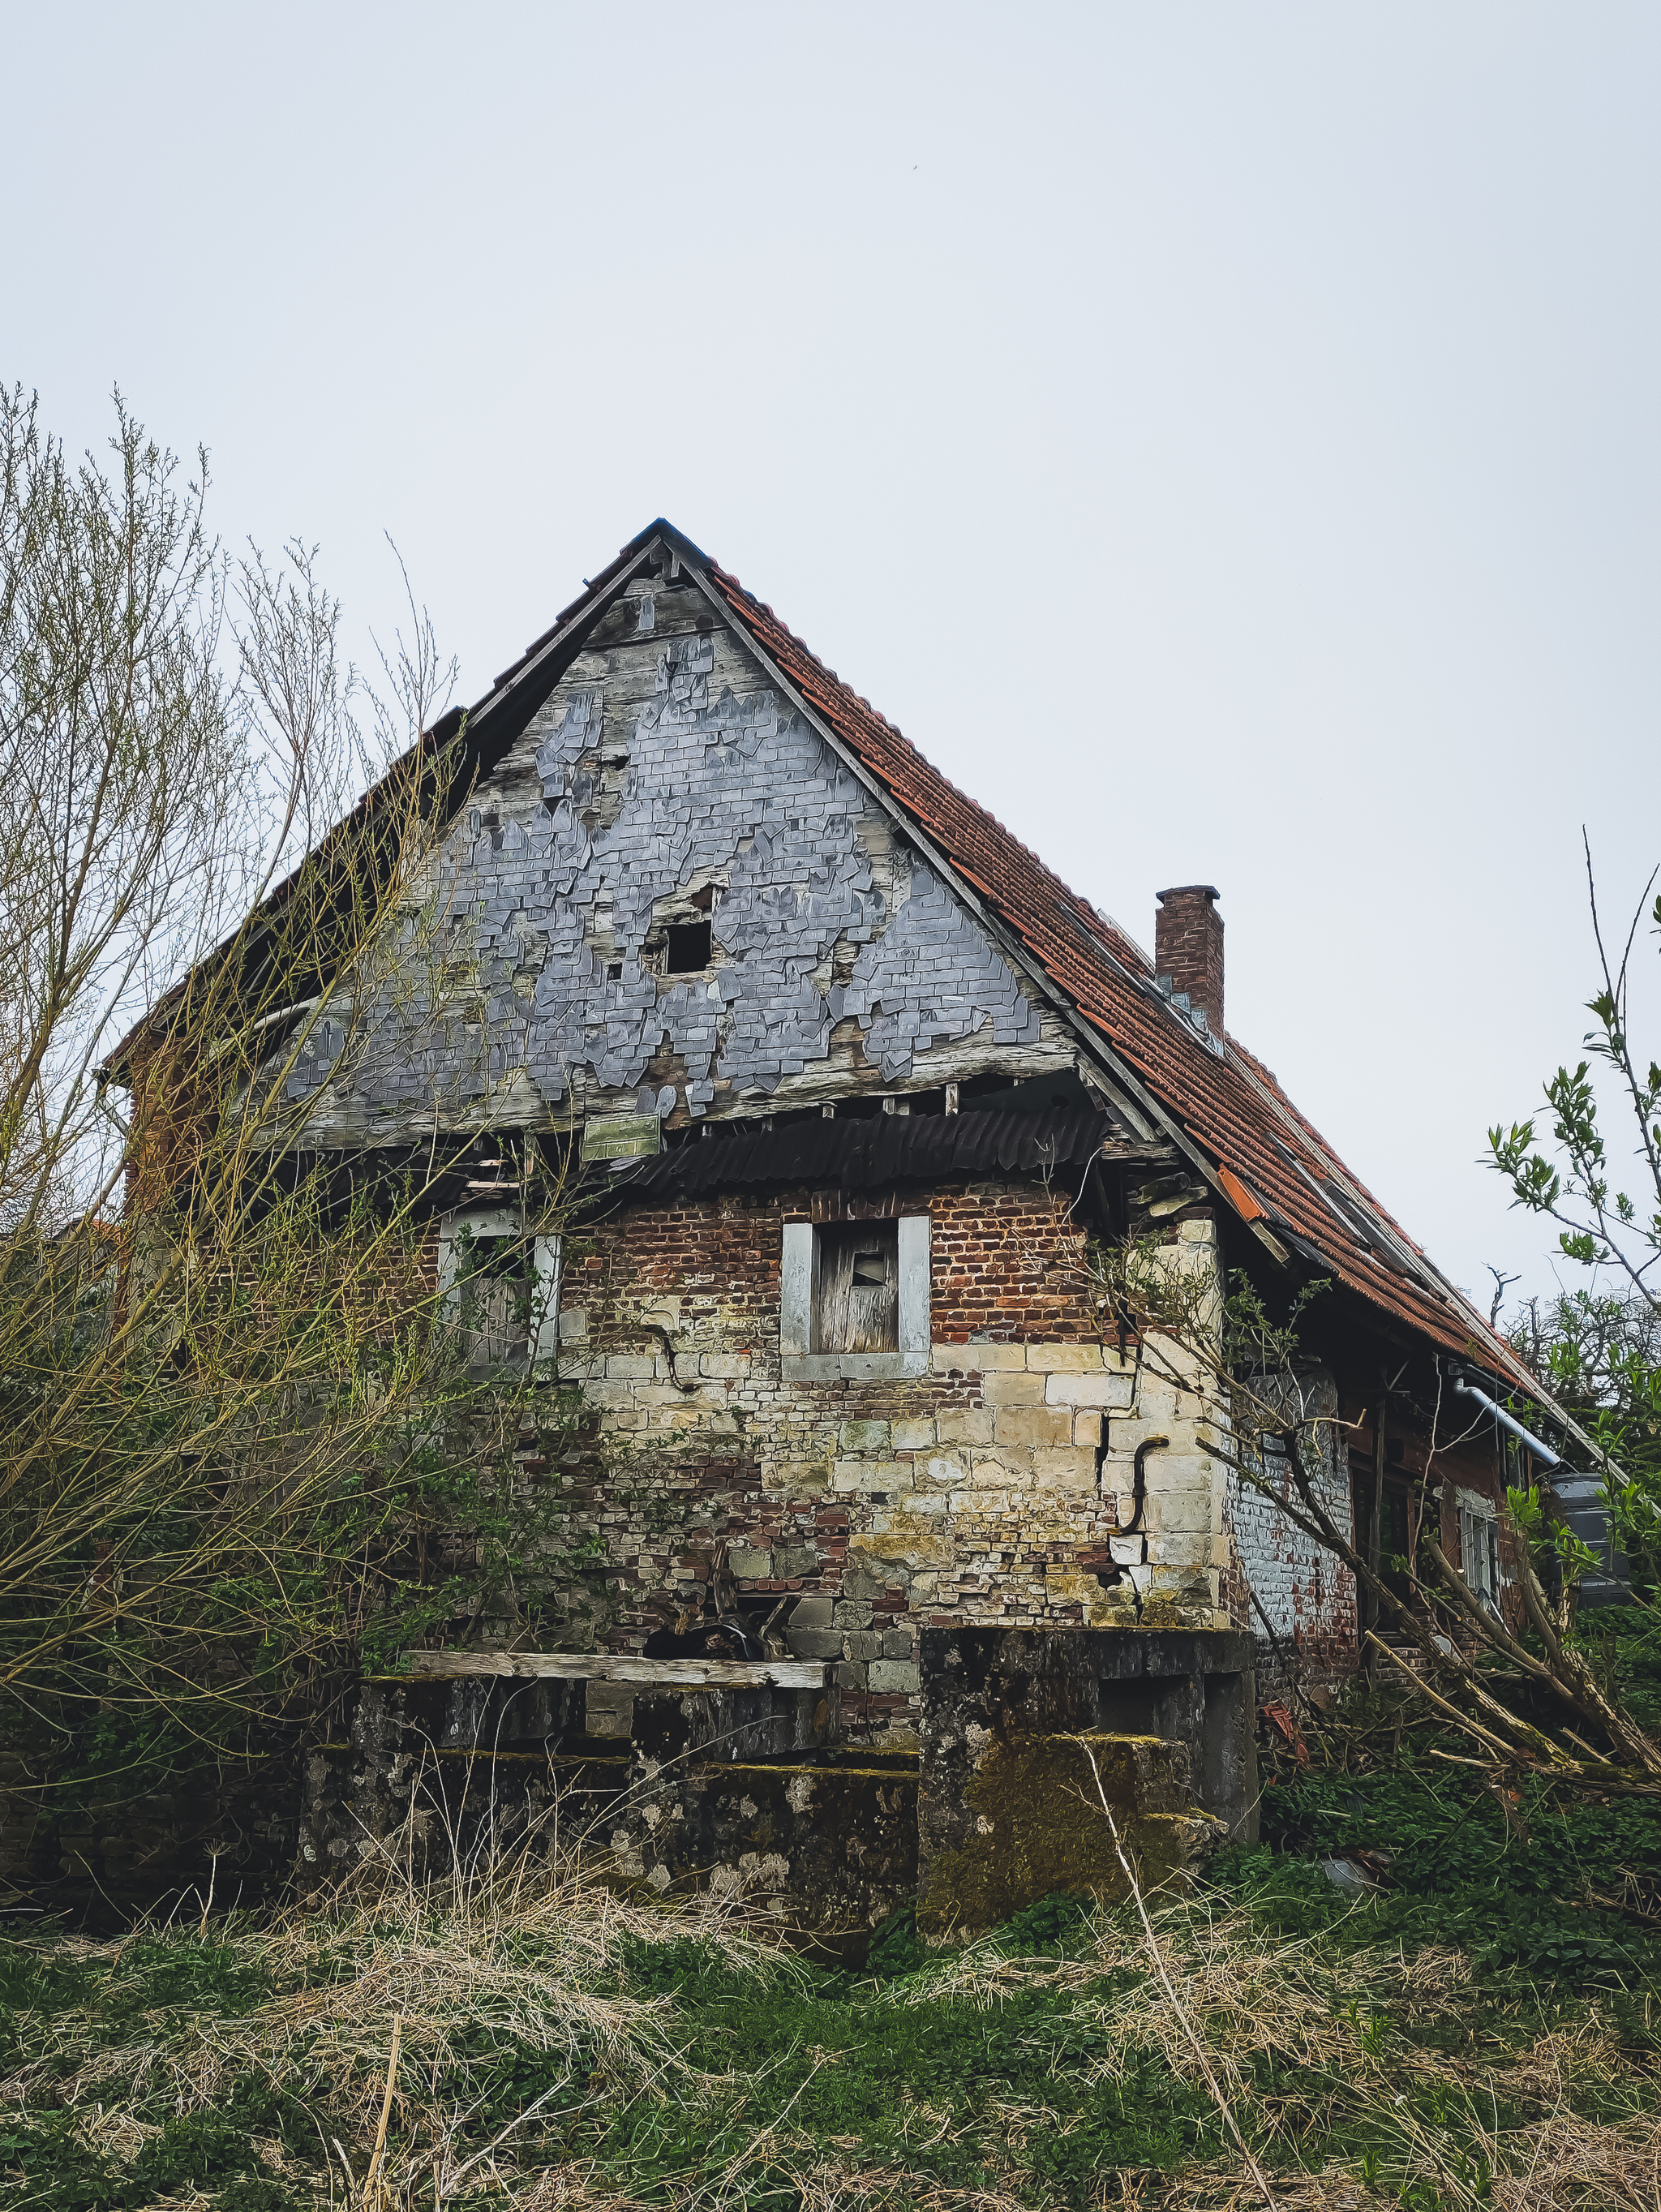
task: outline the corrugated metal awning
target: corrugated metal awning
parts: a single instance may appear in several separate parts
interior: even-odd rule
[[[1040,1176],[1052,1171],[1082,1170],[1114,1127],[1107,1114],[1072,1108],[1033,1114],[1007,1111],[921,1115],[882,1115],[858,1120],[810,1118],[769,1132],[739,1124],[615,1173],[609,1187],[655,1200],[764,1186],[838,1187],[845,1190],[997,1173]]]

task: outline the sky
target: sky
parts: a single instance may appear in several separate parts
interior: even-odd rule
[[[764,599],[939,766],[1146,945],[1160,888],[1211,882],[1227,923],[1227,1018],[1359,1176],[1486,1310],[1491,1263],[1550,1294],[1550,1240],[1479,1164],[1488,1125],[1521,1117],[1580,1038],[1595,976],[1580,836],[1589,836],[1606,907],[1628,918],[1661,850],[1661,13],[1648,6],[1420,5],[766,6],[189,7],[13,9],[9,12],[9,216],[0,291],[0,376],[39,392],[45,421],[76,447],[104,439],[114,386],[169,445],[211,450],[214,518],[228,541],[317,543],[361,655],[399,617],[398,551],[473,699],[644,523],[664,514]]]

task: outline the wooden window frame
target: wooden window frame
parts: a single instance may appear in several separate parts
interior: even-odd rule
[[[1499,1617],[1502,1616],[1501,1594],[1509,1578],[1506,1573],[1499,1540],[1499,1511],[1493,1501],[1479,1492],[1456,1485],[1454,1498],[1460,1545],[1460,1573],[1471,1594]],[[1482,1574],[1474,1580],[1470,1572],[1474,1553],[1481,1547]]]
[[[440,1314],[452,1322],[458,1319],[458,1261],[463,1236],[476,1239],[517,1238],[530,1244],[536,1285],[530,1313],[525,1360],[506,1360],[499,1364],[509,1366],[536,1365],[554,1357],[559,1345],[561,1240],[558,1236],[528,1237],[521,1217],[514,1209],[499,1208],[461,1208],[442,1217],[439,1226],[438,1283]]]
[[[805,1382],[916,1378],[927,1372],[931,1356],[931,1236],[928,1215],[894,1216],[898,1282],[897,1349],[860,1352],[814,1351],[813,1331],[823,1245],[821,1231],[842,1231],[844,1224],[790,1223],[782,1231],[780,1274],[780,1349],[782,1376],[786,1381]]]

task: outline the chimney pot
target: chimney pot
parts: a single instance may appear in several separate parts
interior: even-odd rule
[[[1220,895],[1215,885],[1192,884],[1161,890],[1155,921],[1155,972],[1162,985],[1168,975],[1174,999],[1186,998],[1192,1008],[1203,1013],[1214,1035],[1223,1031],[1223,922],[1214,905]]]

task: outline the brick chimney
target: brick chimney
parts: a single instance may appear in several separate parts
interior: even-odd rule
[[[1204,1012],[1210,1031],[1219,1035],[1223,1030],[1223,922],[1214,905],[1220,894],[1215,886],[1195,884],[1168,889],[1158,893],[1159,907],[1155,919],[1155,975],[1161,979],[1169,978],[1173,994],[1187,994],[1192,1008]]]

